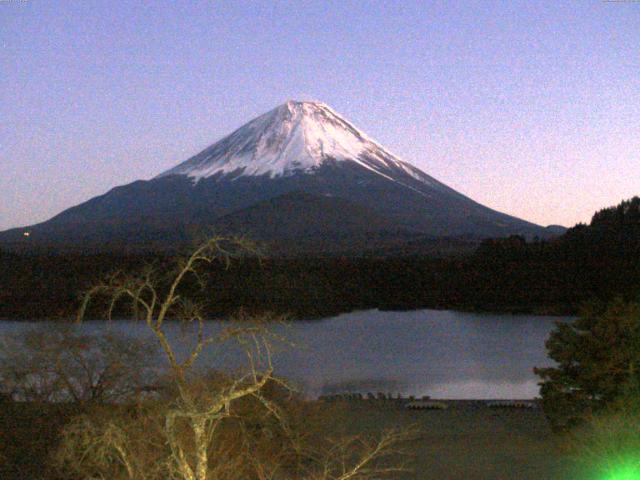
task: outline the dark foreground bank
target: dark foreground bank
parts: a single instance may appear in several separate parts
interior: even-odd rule
[[[405,408],[407,402],[352,400],[327,403],[324,407],[332,411],[332,415],[324,417],[327,434],[367,434],[380,432],[387,428],[417,427],[418,434],[411,441],[407,450],[406,464],[409,469],[402,477],[407,479],[478,480],[512,479],[527,480],[571,478],[571,459],[560,450],[558,437],[552,434],[539,408],[489,407],[485,402],[446,402],[447,409],[411,410]],[[8,403],[0,411],[0,479],[33,479],[46,478],[47,457],[56,445],[58,432],[72,417],[75,412],[68,406]]]

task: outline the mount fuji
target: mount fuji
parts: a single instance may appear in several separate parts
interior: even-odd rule
[[[368,250],[441,237],[475,239],[520,234],[529,237],[548,237],[552,233],[543,227],[490,209],[453,190],[416,167],[396,157],[322,102],[288,102],[256,118],[191,158],[149,180],[142,180],[114,188],[105,194],[66,210],[43,223],[0,233],[0,245],[19,248],[144,249],[171,248],[189,241],[191,236],[204,230],[252,237],[282,252]]]

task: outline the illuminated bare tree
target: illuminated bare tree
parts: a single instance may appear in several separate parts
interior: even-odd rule
[[[132,305],[135,317],[143,320],[155,337],[169,365],[171,380],[177,391],[177,398],[174,406],[165,413],[164,430],[171,452],[171,465],[178,477],[187,480],[204,480],[208,479],[210,440],[221,421],[230,416],[232,403],[245,397],[255,398],[273,414],[278,415],[278,407],[260,393],[266,383],[279,381],[273,374],[272,355],[273,343],[276,337],[266,328],[266,324],[278,319],[265,317],[242,318],[242,325],[225,329],[217,336],[205,335],[205,317],[201,307],[180,293],[187,277],[191,276],[202,283],[201,266],[217,261],[229,262],[231,258],[254,250],[250,243],[242,240],[214,237],[202,244],[188,257],[180,261],[166,288],[154,269],[148,268],[140,275],[114,274],[106,281],[91,288],[84,297],[78,316],[79,323],[85,317],[88,305],[98,295],[108,298],[108,316],[110,320],[119,301],[126,300]],[[189,374],[196,361],[208,345],[236,341],[245,351],[248,368],[236,378],[226,377],[220,381],[213,392],[195,388]],[[179,356],[166,333],[166,323],[169,319],[195,326],[195,341],[187,355]],[[186,425],[192,433],[192,444],[186,445],[180,433]]]
[[[284,340],[269,328],[274,322],[281,321],[280,317],[239,315],[232,324],[215,335],[207,335],[203,308],[197,303],[189,300],[189,292],[184,285],[194,279],[204,284],[203,267],[215,261],[228,264],[232,258],[254,250],[249,242],[216,237],[206,241],[166,276],[160,275],[157,268],[149,268],[138,275],[117,273],[89,290],[84,297],[78,316],[78,323],[84,319],[93,299],[105,298],[109,320],[125,301],[133,307],[134,317],[144,322],[153,334],[168,364],[169,377],[166,399],[147,400],[135,406],[123,406],[86,414],[75,419],[65,430],[54,462],[59,469],[80,478],[212,480],[283,480],[287,479],[330,480],[371,479],[398,472],[398,468],[383,461],[403,435],[391,432],[372,442],[356,437],[330,442],[297,430],[287,418],[274,389],[289,393],[285,383],[274,375],[272,356],[275,346]],[[196,373],[194,367],[205,348],[230,343],[238,344],[245,356],[246,366],[234,373],[217,372],[205,377]],[[177,350],[167,332],[167,322],[171,320],[179,321],[194,332],[193,342],[186,352]]]
[[[293,478],[304,480],[362,480],[392,478],[402,478],[398,476],[406,473],[410,470],[398,459],[407,457],[406,445],[415,437],[417,432],[412,429],[388,430],[377,438],[363,435],[344,436],[336,438],[300,438],[285,447],[296,450],[296,473],[291,475],[291,459],[288,451],[283,451],[278,455],[273,453],[265,459],[247,452],[246,460],[253,464],[253,472],[257,480],[279,480]]]

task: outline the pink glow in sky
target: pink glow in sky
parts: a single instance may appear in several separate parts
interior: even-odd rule
[[[537,223],[570,225],[589,220],[594,211],[640,193],[640,3],[535,1],[385,2],[348,1],[286,2],[140,2],[136,1],[48,2],[32,0],[0,3],[0,229],[36,223],[121,184],[152,177],[191,156],[245,122],[289,99],[320,99],[400,157],[484,205]]]

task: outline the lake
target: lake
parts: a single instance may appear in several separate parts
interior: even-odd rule
[[[553,363],[547,358],[544,343],[555,322],[566,318],[526,315],[483,314],[428,310],[397,312],[371,310],[354,312],[320,320],[295,322],[281,331],[297,346],[277,352],[275,359],[276,373],[295,381],[301,390],[310,396],[346,392],[377,392],[454,399],[529,399],[538,395],[537,379],[532,370],[534,366],[548,366]],[[115,321],[113,322],[87,322],[79,327],[88,332],[117,331],[137,337],[147,337],[146,326],[141,322]],[[232,366],[238,363],[238,352],[209,350],[201,359],[202,366]],[[5,334],[31,328],[52,328],[48,323],[0,321],[0,333]],[[171,338],[178,343],[188,343],[186,334],[177,323],[167,324]],[[221,329],[220,322],[208,322],[207,329],[211,332]]]

